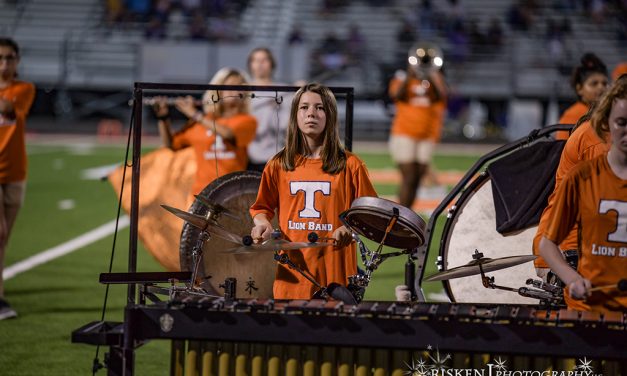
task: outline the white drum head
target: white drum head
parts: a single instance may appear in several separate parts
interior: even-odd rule
[[[480,176],[468,189],[473,190],[463,195],[456,204],[456,211],[450,219],[451,223],[447,231],[443,235],[445,239],[443,256],[446,270],[466,264],[472,260],[472,255],[476,249],[488,258],[498,258],[510,256],[527,255],[532,254],[532,242],[538,227],[532,227],[513,235],[504,236],[496,231],[496,218],[493,200],[491,182],[488,176]],[[521,296],[514,292],[483,288],[480,275],[475,275],[445,281],[452,301],[466,303],[525,304],[538,304],[538,300]],[[495,278],[495,284],[514,288],[523,287],[527,279],[536,277],[535,270],[532,262],[523,264],[486,274]]]

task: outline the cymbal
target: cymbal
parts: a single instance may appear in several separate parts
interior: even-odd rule
[[[162,204],[161,207],[194,226],[202,230],[205,230],[213,235],[236,244],[241,244],[241,237],[234,234],[221,226],[217,222],[208,219],[203,216],[197,214],[191,213],[166,205]]]
[[[202,205],[206,207],[215,214],[224,215],[236,220],[240,220],[239,216],[238,216],[228,209],[223,206],[216,203],[211,202],[199,195],[194,195],[197,201],[201,203]]]
[[[283,250],[285,251],[290,250],[295,250],[305,248],[321,248],[333,245],[331,242],[292,242],[282,239],[269,239],[260,244],[256,244],[246,245],[225,250],[220,253],[241,254],[264,252],[271,252]]]
[[[481,258],[473,260],[467,264],[437,273],[425,279],[426,282],[446,280],[481,274],[481,269],[485,273],[507,268],[528,262],[533,260],[538,256],[530,255],[522,255],[520,256],[513,256],[494,259],[488,258]]]

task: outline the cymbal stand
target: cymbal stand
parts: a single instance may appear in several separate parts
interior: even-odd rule
[[[204,244],[211,239],[211,234],[207,231],[208,225],[201,230],[195,245],[192,250],[192,264],[193,262],[192,276],[191,280],[184,292],[195,295],[201,295],[215,297],[219,297],[209,294],[205,289],[196,286],[200,264],[203,258]],[[220,210],[209,207],[205,217],[208,221],[210,220],[216,222],[216,224],[221,212]]]
[[[494,282],[495,280],[494,276],[490,277],[485,275],[482,265],[478,264],[480,270],[482,283],[485,288],[497,289],[515,292],[522,296],[537,299],[539,299],[544,305],[559,304],[563,299],[558,292],[546,290],[540,290],[526,287],[514,288],[498,285]],[[480,258],[484,255],[479,252]],[[474,254],[472,258],[476,258]]]
[[[327,299],[331,296],[327,293],[327,288],[323,286],[318,282],[308,273],[303,270],[293,262],[291,261],[289,257],[286,253],[280,254],[278,252],[274,252],[274,259],[281,264],[286,265],[291,269],[294,270],[300,274],[319,289],[319,294],[322,298]]]

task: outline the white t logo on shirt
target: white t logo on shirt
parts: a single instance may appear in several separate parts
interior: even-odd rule
[[[295,195],[300,191],[304,191],[305,205],[304,209],[299,212],[299,217],[304,218],[320,218],[321,214],[315,207],[315,200],[316,192],[320,192],[326,196],[330,195],[331,182],[305,181],[290,182],[290,194]]]
[[[615,211],[617,214],[617,223],[616,230],[613,232],[608,234],[608,241],[627,243],[627,202],[620,201],[616,200],[601,200],[599,206],[599,214],[606,214],[611,211]]]

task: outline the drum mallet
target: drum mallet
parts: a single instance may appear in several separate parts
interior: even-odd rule
[[[594,287],[589,290],[591,292],[608,289],[615,289],[618,291],[624,292],[627,291],[627,279],[621,279],[615,284],[606,285]]]

